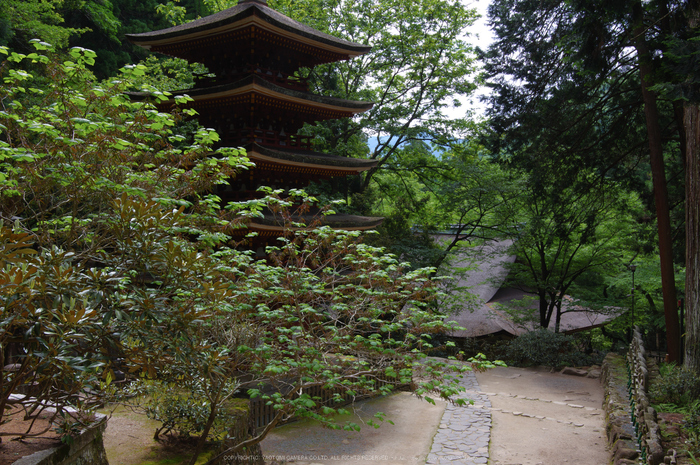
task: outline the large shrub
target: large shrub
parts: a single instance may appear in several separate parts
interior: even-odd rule
[[[509,364],[524,366],[535,366],[539,365],[555,367],[567,365],[580,365],[585,363],[585,355],[579,351],[572,336],[553,332],[546,329],[539,329],[524,334],[511,341],[506,348],[506,359]]]
[[[450,398],[458,389],[455,378],[445,371],[445,365],[422,354],[431,344],[431,335],[447,330],[443,319],[429,304],[438,292],[429,268],[411,271],[380,249],[363,244],[361,234],[299,224],[296,213],[308,212],[309,202],[301,192],[266,192],[265,199],[225,205],[211,191],[247,165],[237,149],[210,149],[218,137],[212,130],[199,129],[195,134],[176,134],[177,117],[159,112],[148,102],[132,102],[122,94],[139,67],[128,68],[120,78],[99,85],[87,68],[95,54],[74,48],[68,57],[55,57],[47,44],[34,42],[38,52],[25,56],[0,49],[8,57],[0,66],[5,85],[0,90],[0,218],[13,220],[0,226],[0,288],[6,303],[0,315],[0,342],[4,352],[12,343],[19,347],[12,372],[3,369],[0,408],[10,402],[13,388],[41,373],[42,398],[20,400],[30,410],[45,402],[89,408],[81,399],[103,397],[116,367],[164,386],[178,385],[204,406],[195,425],[180,426],[200,435],[197,452],[212,435],[223,404],[245,383],[250,395],[264,398],[277,414],[266,430],[236,446],[240,448],[259,442],[276,423],[294,414],[326,421],[338,410],[332,405],[321,405],[306,389],[323,385],[350,396],[387,392],[392,388],[379,378],[410,384],[418,395]],[[266,207],[288,230],[264,261],[236,248],[229,233]],[[413,368],[420,365],[422,379],[413,381]],[[42,88],[42,77],[52,80],[51,87]],[[166,98],[154,91],[154,98]]]

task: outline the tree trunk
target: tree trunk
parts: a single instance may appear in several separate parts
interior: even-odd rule
[[[646,44],[642,5],[638,1],[635,5],[634,45],[637,51],[649,144],[651,165],[656,209],[663,298],[669,361],[678,362],[680,358],[680,332],[677,308],[675,283],[672,253],[672,243],[670,219],[661,134],[657,104],[657,95],[650,90],[652,71],[651,58]]]
[[[686,153],[686,279],[685,300],[686,316],[685,347],[685,366],[700,374],[700,107],[696,104],[686,104],[684,110],[684,122],[687,144]]]
[[[686,138],[686,272],[685,309],[686,307],[685,366],[700,374],[700,228],[700,106],[696,103],[685,103],[683,120]],[[686,16],[688,20],[688,26],[693,29],[700,25],[700,1],[695,0],[688,2],[686,9]]]
[[[555,328],[554,332],[556,333],[560,333],[561,321],[562,312],[561,307],[562,303],[560,302],[559,301],[556,307]]]
[[[539,291],[539,303],[540,325],[543,328],[547,328],[549,325],[551,314],[549,303],[547,302],[546,295],[543,291]]]
[[[195,449],[187,465],[195,465],[196,462],[199,456],[204,449],[210,431],[216,419],[217,413],[219,396],[221,392],[221,388],[220,387],[215,399],[211,401],[209,414],[206,426],[197,441]]]

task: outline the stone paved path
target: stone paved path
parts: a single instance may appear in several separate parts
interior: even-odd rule
[[[467,372],[460,382],[467,390],[458,397],[474,400],[474,404],[466,408],[448,404],[426,461],[426,465],[452,464],[457,463],[465,465],[487,464],[489,456],[489,447],[491,424],[491,403],[486,393],[481,392],[476,377],[473,372]]]
[[[466,465],[487,464],[552,465],[556,464],[603,465],[609,463],[609,454],[606,449],[604,414],[602,410],[602,389],[598,380],[552,373],[548,369],[500,368],[477,374],[467,372],[461,382],[465,389],[461,397],[475,401],[473,405],[464,407],[438,402],[434,406],[402,392],[391,396],[358,403],[354,408],[360,422],[380,411],[396,424],[383,426],[377,430],[364,427],[359,432],[327,429],[301,421],[277,428],[262,443],[264,454],[283,458],[296,465]]]

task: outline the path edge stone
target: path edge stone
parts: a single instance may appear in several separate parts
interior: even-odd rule
[[[601,379],[604,390],[604,409],[606,417],[606,432],[609,450],[612,452],[612,465],[620,465],[638,461],[640,455],[632,422],[629,405],[628,384],[628,377],[625,357],[614,353],[609,353],[603,362]],[[660,463],[657,456],[663,460],[663,453],[655,453],[649,463],[654,464]],[[649,433],[658,437],[648,439],[654,444],[659,445],[658,428]]]

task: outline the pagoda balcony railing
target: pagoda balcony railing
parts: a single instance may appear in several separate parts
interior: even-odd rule
[[[222,137],[224,145],[244,145],[254,143],[265,146],[303,150],[312,150],[311,136],[307,136],[295,134],[286,134],[271,130],[265,130],[254,128],[246,128],[237,130],[231,130]]]
[[[308,91],[308,85],[309,79],[282,73],[281,71],[249,64],[241,68],[219,72],[216,77],[209,77],[201,79],[196,86],[201,87],[207,87],[236,81],[252,74],[260,77],[279,86],[295,90]]]

